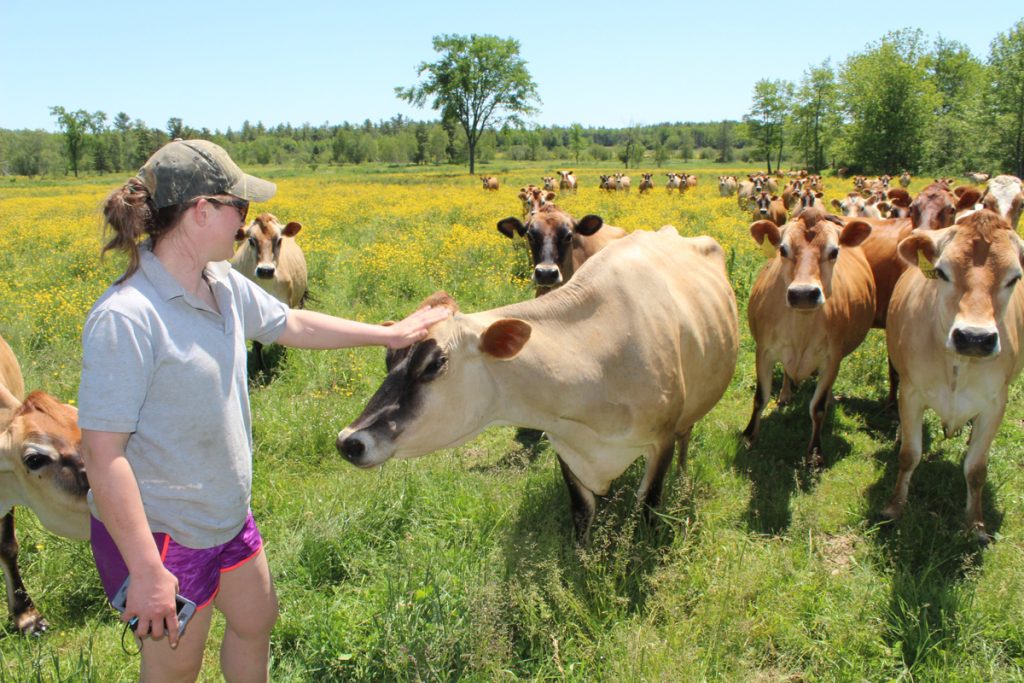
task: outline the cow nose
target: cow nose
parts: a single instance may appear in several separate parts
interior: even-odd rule
[[[953,330],[952,335],[953,344],[957,353],[967,356],[982,357],[993,355],[997,350],[999,341],[998,332],[987,328],[965,327],[958,327]]]
[[[344,438],[339,437],[336,443],[336,446],[340,453],[349,461],[354,463],[363,457],[366,449],[364,443],[359,439],[350,437]]]
[[[274,277],[275,271],[275,266],[258,266],[255,271],[257,276],[262,279],[270,279]]]
[[[561,283],[561,276],[560,271],[557,266],[536,266],[534,272],[534,279],[537,285],[549,286]]]
[[[811,309],[819,307],[824,301],[820,287],[813,285],[791,285],[787,290],[787,302],[790,307],[797,309]]]

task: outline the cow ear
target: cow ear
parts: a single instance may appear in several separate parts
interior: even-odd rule
[[[499,360],[507,360],[515,357],[522,349],[530,338],[532,329],[528,323],[515,319],[501,319],[491,324],[482,334],[479,347],[481,351]]]
[[[946,231],[914,231],[898,244],[898,251],[902,259],[909,264],[920,267],[927,276],[929,271],[933,272],[935,268],[930,268],[926,266],[933,266],[939,256],[940,250],[936,239],[937,233]]]
[[[288,223],[285,227],[282,232],[283,235],[289,237],[293,237],[300,232],[302,228],[301,224],[293,221]]]
[[[497,222],[497,230],[510,239],[514,239],[515,234],[518,233],[522,237],[525,233],[525,227],[520,220],[512,216]]]
[[[777,248],[781,241],[781,232],[778,225],[768,220],[760,220],[750,225],[750,233],[759,245],[763,245],[766,239],[773,246]]]
[[[958,212],[972,208],[981,200],[981,192],[975,188],[963,187],[959,187],[958,190],[964,190],[958,195],[958,200],[956,204],[956,211]]]
[[[235,237],[235,241],[241,241],[246,239],[246,233],[243,228],[239,228],[236,232]]]
[[[557,194],[554,192],[550,191],[544,197],[545,201],[551,201],[557,198]]]
[[[841,245],[850,247],[859,246],[871,233],[871,225],[861,220],[855,220],[846,223],[841,232],[839,241]]]
[[[599,216],[590,214],[592,215],[587,215],[580,219],[575,227],[575,231],[579,234],[586,236],[594,235],[603,225],[603,219]]]
[[[831,205],[837,209],[843,209],[839,200],[834,198],[831,202]]]

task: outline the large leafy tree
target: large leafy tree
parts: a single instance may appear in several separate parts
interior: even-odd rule
[[[394,89],[398,97],[422,108],[429,100],[431,108],[441,112],[443,120],[456,121],[464,129],[468,151],[470,173],[474,173],[477,145],[485,128],[505,123],[521,124],[520,115],[529,115],[536,111],[534,103],[539,103],[536,86],[526,67],[526,63],[519,55],[519,41],[488,35],[446,35],[433,37],[433,50],[441,55],[437,61],[420,63],[417,74],[426,80],[407,88],[398,87]]]
[[[772,172],[772,156],[777,155],[777,168],[781,163],[785,139],[785,125],[792,96],[792,84],[786,81],[762,79],[755,84],[752,105],[749,113],[744,117],[755,145],[755,156],[766,160],[768,174]]]
[[[935,91],[932,122],[928,127],[923,163],[924,168],[943,173],[959,173],[969,170],[980,170],[984,165],[981,158],[984,134],[980,119],[984,80],[984,67],[964,44],[939,37],[926,60],[927,72]]]
[[[818,66],[810,67],[805,73],[795,93],[792,114],[794,145],[801,152],[804,163],[812,170],[816,172],[824,168],[827,162],[827,154],[838,133],[840,122],[835,74],[831,64],[827,60]]]
[[[991,129],[996,147],[995,156],[1005,168],[1010,169],[1019,177],[1024,177],[1024,20],[1020,20],[1007,33],[998,35],[991,44],[988,61],[990,81],[988,98],[991,104],[991,116],[994,120]]]
[[[869,45],[864,53],[852,56],[845,62],[840,75],[840,91],[845,115],[849,123],[845,131],[846,155],[852,167],[868,172],[897,173],[903,170],[918,171],[936,100],[934,85],[927,73],[927,56],[924,50],[922,34],[919,30],[902,30],[888,33],[877,43]]]
[[[86,137],[92,125],[94,115],[80,109],[72,112],[61,106],[52,106],[49,113],[57,119],[57,124],[65,138],[65,148],[70,168],[77,178],[80,163],[85,149]]]

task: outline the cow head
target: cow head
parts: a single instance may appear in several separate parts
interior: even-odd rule
[[[239,229],[235,237],[236,241],[243,242],[239,247],[249,251],[255,266],[254,274],[256,278],[269,280],[275,277],[283,238],[294,238],[302,228],[301,224],[297,222],[290,222],[283,227],[276,217],[268,213],[260,214],[248,227]]]
[[[904,260],[922,269],[926,276],[936,280],[937,300],[936,320],[945,330],[946,348],[953,352],[969,357],[990,357],[998,354],[1001,349],[999,326],[1004,317],[1007,305],[1024,271],[1024,244],[1003,218],[989,210],[980,210],[967,216],[950,227],[934,231],[916,231],[899,243],[898,250]]]
[[[491,406],[487,399],[474,400],[474,397],[496,396],[488,363],[508,361],[518,355],[530,338],[531,328],[528,323],[515,319],[500,319],[486,324],[459,314],[434,325],[425,339],[407,348],[388,352],[387,361],[388,374],[359,417],[338,434],[336,445],[344,459],[359,467],[374,467],[393,457],[402,458],[414,457],[461,443],[484,428]],[[449,298],[450,306],[457,309],[456,303]]]
[[[787,306],[796,310],[811,311],[819,309],[831,294],[833,271],[840,255],[841,247],[852,247],[860,245],[871,232],[870,224],[855,219],[843,225],[841,220],[813,207],[805,211],[780,228],[769,220],[760,220],[750,226],[750,232],[759,245],[767,240],[776,248],[787,290],[786,299]]]
[[[755,207],[754,211],[762,216],[768,216],[771,199],[767,192],[762,191],[751,199],[754,203]]]
[[[603,220],[597,215],[587,215],[578,221],[554,204],[545,203],[529,213],[524,224],[512,216],[497,222],[498,231],[511,239],[517,234],[526,238],[534,268],[533,273],[533,282],[545,291],[557,287],[569,279],[574,271],[572,252],[575,235],[591,236],[603,226]]]
[[[833,207],[839,210],[845,216],[849,217],[864,216],[865,205],[865,201],[863,197],[857,193],[849,193],[843,200],[833,199],[831,203]]]
[[[1008,221],[1011,227],[1016,227],[1024,210],[1024,184],[1017,176],[1001,175],[990,180],[981,201],[985,208],[999,214]]]
[[[60,403],[50,395],[40,391],[33,392],[22,402],[0,385],[0,458],[0,477],[11,476],[17,484],[14,503],[31,507],[45,526],[56,533],[73,538],[88,538],[89,516],[86,499],[89,486],[81,453],[81,433],[77,424],[77,410],[72,406]]]
[[[914,229],[936,230],[952,225],[956,215],[956,204],[954,195],[944,183],[936,182],[923,189],[914,199],[910,205],[910,217]]]

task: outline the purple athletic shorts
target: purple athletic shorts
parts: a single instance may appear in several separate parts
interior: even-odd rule
[[[178,593],[191,600],[201,609],[212,601],[220,588],[220,575],[241,566],[256,555],[262,547],[262,539],[250,511],[239,534],[226,543],[206,549],[194,549],[178,544],[167,533],[154,533],[153,537],[164,565],[179,581]],[[128,575],[128,569],[114,541],[101,521],[91,517],[91,545],[96,565],[108,599],[112,600]]]

